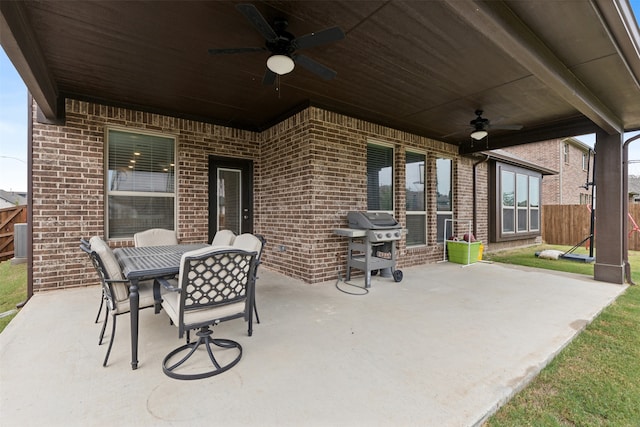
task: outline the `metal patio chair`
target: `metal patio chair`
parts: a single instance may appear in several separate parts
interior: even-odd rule
[[[136,247],[147,246],[159,246],[178,245],[177,233],[173,230],[154,228],[155,229],[150,229],[140,232],[134,234],[134,244]]]
[[[85,238],[81,238],[80,241],[80,249],[84,251],[89,257],[91,260],[91,257],[90,252],[91,252],[89,240]],[[95,318],[94,323],[98,323],[100,316],[101,313],[104,306],[105,298],[104,290],[103,289],[101,285],[101,292],[99,309],[97,313]]]
[[[255,251],[257,254],[256,263],[256,267],[254,271],[254,282],[257,282],[257,272],[258,268],[261,263],[261,257],[263,249],[266,244],[266,240],[261,234],[255,234],[245,233],[236,237],[233,243],[234,248],[242,249],[248,251]],[[254,294],[253,301],[253,308],[256,318],[256,322],[260,323],[255,296]]]
[[[106,301],[106,310],[103,324],[99,338],[99,344],[101,346],[108,320],[110,314],[113,319],[110,339],[106,355],[103,362],[103,366],[107,365],[113,343],[116,330],[116,319],[118,315],[129,313],[130,309],[129,302],[129,281],[124,278],[119,265],[111,249],[103,239],[97,236],[93,236],[89,241],[89,246],[81,244],[80,248],[88,254],[97,272],[101,282],[103,300]],[[145,308],[154,306],[153,288],[150,282],[141,282],[139,288],[139,308]]]
[[[214,236],[211,243],[212,246],[232,246],[234,241],[236,237],[235,233],[230,230],[224,229],[218,231]]]
[[[192,380],[209,377],[225,372],[237,364],[242,356],[242,347],[238,342],[228,339],[212,337],[212,327],[224,321],[244,317],[249,323],[249,335],[251,335],[251,315],[256,253],[233,248],[208,247],[185,253],[182,258],[177,288],[170,281],[157,278],[153,288],[163,287],[168,291],[163,295],[162,307],[178,328],[180,339],[191,330],[199,329],[197,333],[197,341],[187,343],[171,351],[164,359],[162,365],[164,374],[176,379]],[[205,370],[199,369],[195,372],[195,366],[178,369],[196,353],[198,349],[205,350],[213,367],[208,362]]]

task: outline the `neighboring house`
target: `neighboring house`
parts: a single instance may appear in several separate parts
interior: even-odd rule
[[[640,203],[640,176],[634,175],[628,175],[628,184],[629,202],[634,203]]]
[[[554,175],[546,176],[542,182],[543,195],[542,200],[542,205],[571,204],[591,204],[591,186],[586,184],[592,182],[594,154],[590,147],[576,138],[561,138],[523,145],[504,148],[503,150],[558,172]]]
[[[26,205],[27,203],[27,193],[21,192],[16,192],[10,191],[0,190],[0,209],[5,208],[17,206]]]

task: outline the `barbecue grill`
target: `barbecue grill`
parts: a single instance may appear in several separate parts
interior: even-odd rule
[[[403,277],[402,271],[395,269],[396,261],[396,252],[395,241],[402,239],[402,227],[389,213],[373,213],[354,211],[347,214],[349,228],[334,230],[335,234],[341,235],[349,238],[347,262],[346,280],[350,280],[352,267],[365,272],[365,287],[370,288],[371,274],[375,274],[379,271],[387,269],[391,270],[393,278],[396,282],[400,282]]]

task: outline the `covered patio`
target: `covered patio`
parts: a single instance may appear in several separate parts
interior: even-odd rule
[[[589,277],[481,262],[465,267],[449,262],[406,268],[402,283],[375,276],[368,294],[355,297],[339,291],[333,282],[310,285],[262,268],[256,291],[261,322],[248,338],[245,323],[238,319],[215,327],[214,335],[238,340],[244,347],[243,359],[230,371],[209,379],[192,382],[173,380],[163,374],[159,363],[168,352],[181,344],[176,328],[169,324],[167,315],[154,315],[152,310],[141,311],[140,368],[132,372],[129,363],[129,332],[127,316],[121,317],[108,367],[101,367],[105,346],[96,345],[100,326],[93,323],[99,295],[98,286],[36,293],[0,337],[0,411],[3,425],[107,425],[203,425],[212,423],[229,426],[394,426],[403,425],[474,426],[480,423],[529,381],[605,307],[624,291],[625,286],[596,281]],[[362,290],[339,283],[340,288],[356,294]],[[362,285],[362,277],[352,282]]]
[[[109,197],[121,197],[108,185],[110,130],[169,137],[175,141],[175,152],[166,165],[139,171],[159,173],[176,165],[166,193],[174,202],[168,209],[181,243],[201,242],[218,231],[216,187],[208,185],[220,159],[240,161],[255,188],[245,190],[242,232],[260,232],[270,243],[263,262],[272,269],[314,284],[328,280],[345,264],[340,257],[344,247],[331,230],[345,226],[345,214],[354,210],[385,210],[407,227],[405,174],[406,153],[424,155],[424,221],[419,223],[420,246],[400,241],[403,267],[437,261],[442,248],[437,235],[436,159],[445,158],[453,161],[450,215],[457,219],[474,221],[477,237],[497,249],[515,242],[511,236],[489,242],[489,207],[490,193],[500,191],[497,184],[491,185],[483,151],[595,132],[598,157],[596,197],[601,208],[597,216],[595,279],[624,284],[627,261],[624,132],[640,129],[640,34],[629,0],[601,0],[552,3],[512,1],[269,1],[244,4],[240,1],[162,2],[54,2],[30,1],[0,2],[0,43],[26,84],[34,102],[30,115],[28,252],[30,292],[83,285],[90,272],[75,248],[80,236],[104,235],[112,247],[131,245],[131,232],[110,235],[106,225],[118,224],[110,210]],[[393,150],[393,205],[386,207],[368,207],[368,146],[382,144]],[[275,76],[267,61],[279,52],[297,64],[292,72]],[[335,27],[345,35],[311,42],[313,35]],[[129,199],[125,218],[138,216]],[[268,48],[283,41],[286,53]],[[65,275],[55,274],[64,262]],[[478,141],[470,132],[484,134]]]

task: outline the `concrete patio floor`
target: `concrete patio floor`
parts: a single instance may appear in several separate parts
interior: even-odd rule
[[[96,345],[101,324],[92,323],[99,303],[99,287],[93,287],[36,294],[0,336],[0,424],[4,426],[101,426],[105,425],[168,426],[471,426],[478,425],[529,381],[605,307],[624,291],[625,286],[596,282],[593,278],[482,262],[463,268],[456,264],[442,263],[404,269],[404,280],[399,284],[388,278],[374,277],[368,295],[354,296],[336,290],[335,281],[311,286],[261,268],[256,297],[262,323],[255,326],[252,338],[246,335],[246,324],[239,319],[215,327],[214,336],[238,340],[245,350],[241,362],[228,372],[205,380],[181,381],[164,376],[160,362],[169,351],[183,343],[165,314],[154,315],[152,310],[141,311],[139,369],[130,370],[129,316],[120,316],[113,350],[107,368],[101,366],[107,345]],[[362,291],[340,283],[341,288],[354,292]],[[352,282],[362,285],[362,278]]]

